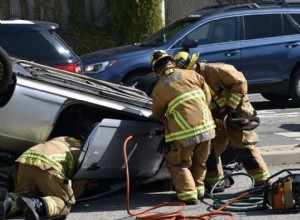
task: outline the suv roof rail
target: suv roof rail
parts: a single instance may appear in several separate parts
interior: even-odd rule
[[[256,9],[261,7],[258,4],[254,3],[243,3],[241,4],[237,3],[233,3],[231,4],[223,4],[211,6],[208,6],[195,11],[195,12],[199,12],[205,10],[215,10],[216,12],[223,11],[237,10],[248,9]]]

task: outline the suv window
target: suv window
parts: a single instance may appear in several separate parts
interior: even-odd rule
[[[188,40],[189,38],[198,40],[198,45],[210,44],[215,43],[219,43],[233,41],[237,40],[239,35],[238,34],[237,17],[232,17],[228,18],[216,20],[206,23],[193,31],[187,35]]]
[[[281,14],[268,14],[264,15],[252,15],[244,16],[245,32],[245,40],[254,39],[272,37],[278,36],[282,36],[283,34],[282,25],[281,18]]]
[[[284,30],[284,34],[286,35],[290,35],[299,34],[300,32],[300,14],[290,14],[283,17]]]
[[[38,35],[37,32],[15,32],[7,33],[9,32],[0,33],[0,41],[3,48],[9,53],[16,57],[22,58],[25,57],[30,60],[38,61],[49,60],[58,60],[64,58],[68,59],[74,57],[70,51],[56,34],[48,31],[40,31]],[[28,51],[32,51],[29,54]]]

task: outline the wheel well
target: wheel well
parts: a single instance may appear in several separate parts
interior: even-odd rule
[[[296,74],[297,69],[300,69],[300,60],[293,68],[290,75],[289,80],[289,87],[288,92],[289,90],[289,96],[291,92],[290,85],[291,87],[291,81],[294,75],[295,74]]]
[[[127,81],[132,77],[137,76],[142,73],[150,73],[152,70],[150,68],[144,67],[142,68],[140,68],[129,71],[123,78],[122,81],[123,83]]]

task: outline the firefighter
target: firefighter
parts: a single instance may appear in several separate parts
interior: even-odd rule
[[[203,63],[205,62],[196,63],[196,62],[200,54],[194,54],[191,56],[186,52],[180,52],[175,55],[174,59],[177,67],[185,69],[190,69],[194,70],[203,76],[210,89],[212,98],[211,107],[212,114],[215,119],[230,121],[231,118],[236,117],[252,117],[258,115],[251,104],[247,95],[247,82],[243,74],[234,68],[234,66],[222,63]],[[255,186],[263,185],[269,176],[269,172],[265,162],[256,146],[255,146],[258,141],[258,136],[254,130],[237,130],[221,128],[216,128],[216,138],[212,142],[212,152],[207,162],[207,173],[205,182],[208,189],[212,187],[215,183],[224,177],[223,174],[222,163],[220,157],[221,153],[225,150],[229,141],[241,160],[247,173],[253,177],[255,181]],[[224,190],[224,186],[220,186],[220,191]]]
[[[68,215],[72,206],[75,202],[75,197],[77,198],[83,191],[87,180],[79,180],[72,183],[70,179],[76,170],[78,164],[78,160],[81,150],[82,144],[80,140],[71,137],[61,136],[50,140],[32,147],[26,151],[16,160],[18,167],[14,177],[15,185],[14,192],[8,193],[6,189],[0,187],[0,218],[1,220],[8,216],[20,213],[22,211],[26,219],[37,220],[43,217],[47,218],[60,217],[64,217]]]
[[[167,166],[171,174],[173,184],[176,192],[177,200],[181,201],[188,205],[199,203],[199,199],[205,195],[204,179],[206,174],[206,163],[210,150],[210,141],[215,135],[215,124],[208,106],[211,99],[209,89],[203,78],[193,70],[184,70],[174,68],[173,57],[169,55],[163,50],[155,50],[150,59],[153,71],[158,75],[160,79],[155,86],[151,95],[153,99],[153,116],[163,122],[164,122],[166,147],[169,146],[171,151],[165,150],[165,158]]]

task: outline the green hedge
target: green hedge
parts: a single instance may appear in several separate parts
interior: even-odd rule
[[[69,0],[70,12],[69,21],[69,26],[58,31],[58,33],[73,49],[78,55],[80,55],[102,49],[109,48],[132,43],[140,41],[150,34],[153,33],[162,27],[162,20],[160,6],[160,0],[113,0],[107,1],[108,13],[108,26],[100,28],[94,24],[83,21],[82,1],[78,0]]]

